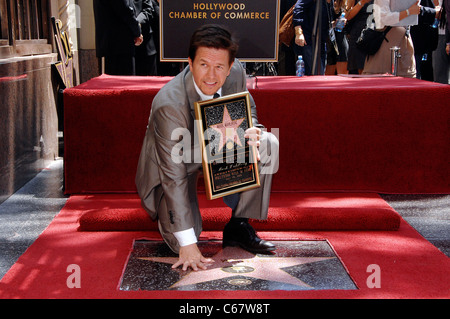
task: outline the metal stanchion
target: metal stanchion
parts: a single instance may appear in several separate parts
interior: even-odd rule
[[[401,58],[400,49],[400,48],[396,46],[391,48],[390,47],[391,53],[391,74],[395,76],[397,76],[398,68],[398,59]]]

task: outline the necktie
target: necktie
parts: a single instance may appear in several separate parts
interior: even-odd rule
[[[216,93],[213,95],[213,99],[219,98],[220,96],[220,94]]]

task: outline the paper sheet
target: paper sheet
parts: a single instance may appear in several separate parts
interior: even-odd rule
[[[390,0],[390,7],[391,11],[395,12],[399,12],[407,9],[417,2],[417,0]],[[396,24],[393,26],[400,26],[417,25],[418,23],[418,15],[411,15],[400,21]]]

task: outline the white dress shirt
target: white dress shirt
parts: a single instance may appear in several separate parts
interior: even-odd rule
[[[382,29],[386,26],[399,26],[418,25],[418,15],[411,15],[407,17],[400,21],[400,11],[406,10],[413,4],[418,0],[374,0],[374,8],[373,10],[376,28],[378,29]]]

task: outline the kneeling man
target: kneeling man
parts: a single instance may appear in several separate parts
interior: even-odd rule
[[[192,136],[190,154],[200,151],[199,142],[194,139],[194,102],[213,98],[216,94],[223,96],[246,91],[246,77],[245,72],[239,61],[235,58],[238,47],[231,34],[227,29],[216,25],[204,25],[195,31],[191,38],[189,50],[189,66],[163,87],[154,98],[148,125],[139,160],[136,178],[137,189],[143,205],[154,221],[157,219],[160,232],[165,241],[172,250],[179,255],[179,260],[172,267],[182,266],[184,271],[189,267],[195,270],[206,268],[213,260],[204,257],[196,244],[202,230],[202,222],[197,199],[197,177],[202,167],[202,163],[172,161],[172,151],[180,140],[178,136],[173,141],[171,133],[180,128],[188,130]],[[272,179],[273,174],[278,170],[278,139],[272,134],[262,130],[263,126],[258,123],[254,100],[250,96],[253,126],[245,131],[249,145],[256,145],[258,149],[260,179],[261,187],[224,197],[224,201],[231,209],[231,218],[223,232],[223,246],[239,246],[246,250],[256,253],[263,253],[275,250],[275,246],[271,243],[261,239],[249,223],[249,219],[267,219]]]

